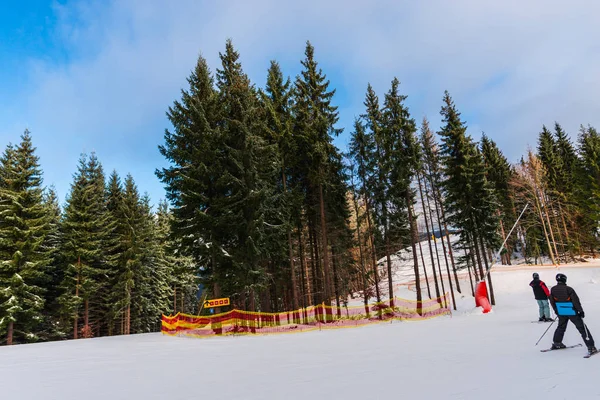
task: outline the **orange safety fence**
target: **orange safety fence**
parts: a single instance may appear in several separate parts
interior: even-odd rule
[[[447,293],[442,297],[419,302],[400,298],[394,298],[393,308],[387,303],[376,303],[366,307],[362,306],[340,307],[320,305],[308,307],[294,311],[273,313],[243,311],[235,309],[227,312],[208,316],[197,316],[179,313],[173,316],[162,316],[162,322],[161,333],[169,335],[180,335],[196,337],[207,337],[219,335],[266,334],[303,332],[319,329],[329,329],[361,326],[393,320],[422,320],[451,314]]]

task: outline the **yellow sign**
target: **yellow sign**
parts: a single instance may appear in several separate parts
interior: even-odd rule
[[[217,307],[226,306],[230,305],[230,299],[228,298],[219,298],[221,299],[205,300],[204,304],[204,308],[212,308]]]

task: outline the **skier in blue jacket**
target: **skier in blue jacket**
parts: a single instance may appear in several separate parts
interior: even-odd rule
[[[567,347],[562,342],[567,325],[570,320],[580,333],[588,349],[589,354],[593,354],[597,352],[593,338],[589,330],[583,321],[585,314],[578,296],[574,289],[566,285],[567,279],[566,275],[560,273],[556,275],[557,285],[552,287],[550,295],[550,302],[554,311],[558,317],[558,325],[553,338],[552,349],[558,349]]]

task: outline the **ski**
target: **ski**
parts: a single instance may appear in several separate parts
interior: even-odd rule
[[[594,355],[598,353],[600,351],[595,351],[597,352],[589,353],[586,355],[582,357],[584,358],[589,358]]]
[[[536,323],[540,324],[544,323],[553,322],[552,320],[548,321],[531,321],[531,323]]]
[[[557,349],[548,348],[550,349],[543,349],[539,351],[544,352],[559,350],[562,350],[571,348],[578,347],[582,346],[582,344],[575,344],[577,345],[566,346],[565,348]]]

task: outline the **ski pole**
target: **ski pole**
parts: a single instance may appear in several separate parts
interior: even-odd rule
[[[556,316],[555,318],[540,338],[536,343],[535,346],[539,345],[538,344],[545,335],[556,320]]]

